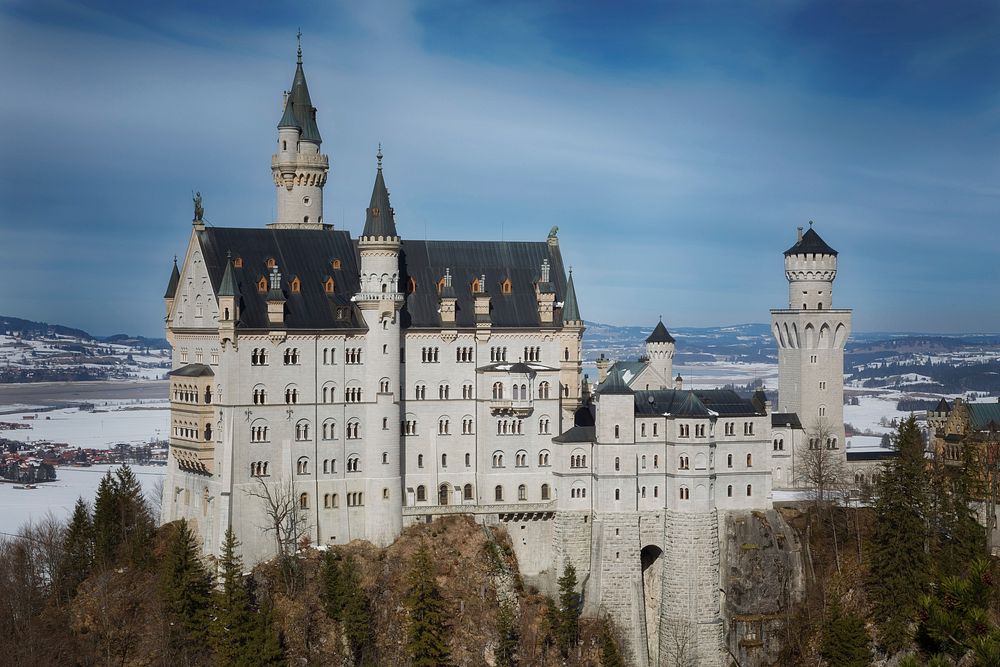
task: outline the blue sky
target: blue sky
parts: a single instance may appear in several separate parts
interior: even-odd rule
[[[661,313],[668,326],[703,326],[768,321],[768,309],[787,304],[781,254],[809,220],[841,256],[834,304],[855,309],[856,330],[1000,331],[1000,5],[995,2],[481,2],[80,2],[0,0],[0,119],[6,129],[0,154],[0,313],[73,325],[104,334],[122,331],[161,335],[163,293],[173,254],[182,254],[190,232],[191,190],[203,192],[207,220],[218,226],[261,226],[272,220],[275,199],[270,169],[282,92],[292,82],[296,29],[302,29],[306,73],[332,168],[326,195],[325,219],[357,233],[362,226],[380,140],[401,235],[442,239],[541,239],[558,224],[564,258],[573,266],[584,317],[616,324],[652,324]]]

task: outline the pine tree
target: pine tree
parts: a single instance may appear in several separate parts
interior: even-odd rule
[[[625,662],[622,656],[618,641],[615,635],[614,628],[610,619],[606,618],[602,621],[600,636],[601,656],[600,661],[601,667],[625,667]]]
[[[867,667],[871,664],[872,658],[869,639],[864,622],[859,616],[843,610],[839,599],[835,597],[828,612],[823,634],[820,654],[830,667]]]
[[[116,472],[115,496],[121,544],[119,548],[120,556],[125,558],[128,563],[135,565],[141,565],[148,562],[154,525],[139,482],[128,464],[119,467]]]
[[[320,577],[321,586],[320,597],[327,615],[331,619],[339,621],[342,617],[343,602],[341,598],[340,569],[340,559],[334,551],[326,551],[321,562]]]
[[[109,567],[115,563],[118,549],[121,539],[117,517],[117,483],[109,469],[102,478],[98,486],[94,506],[93,525],[95,545],[95,560],[101,567]]]
[[[212,636],[216,651],[217,663],[221,665],[237,667],[253,664],[256,657],[254,642],[257,620],[251,608],[242,573],[243,564],[238,552],[239,544],[231,527],[226,532],[219,564],[222,587],[215,593],[215,614],[212,624]]]
[[[58,589],[60,597],[64,600],[68,600],[74,596],[80,583],[91,574],[94,564],[94,528],[89,509],[83,498],[78,498],[72,517],[66,529],[63,541],[63,550],[58,567]]]
[[[282,667],[287,665],[281,636],[275,628],[273,606],[272,600],[268,597],[261,602],[257,618],[257,630],[254,636],[255,641],[252,646],[252,651],[256,658],[251,664],[255,667]]]
[[[195,537],[186,521],[181,519],[170,537],[160,567],[160,594],[169,617],[171,628],[169,640],[171,651],[181,655],[197,654],[205,649],[210,619],[212,588],[212,577],[201,560]]]
[[[408,578],[408,588],[405,598],[405,604],[409,613],[409,628],[407,640],[407,649],[411,656],[413,667],[440,667],[448,664],[450,654],[445,634],[447,614],[446,605],[436,585],[433,563],[425,545],[417,553],[412,563]]]
[[[581,595],[576,592],[577,582],[575,567],[567,560],[564,566],[563,573],[558,580],[559,594],[559,606],[556,619],[557,625],[555,629],[557,645],[564,656],[568,656],[570,648],[574,646],[578,640],[579,634],[579,621],[581,610]]]
[[[339,620],[356,665],[365,665],[373,645],[371,628],[372,624],[369,601],[361,585],[358,570],[353,558],[348,556],[344,559],[340,572],[340,593],[338,597],[343,601]]]
[[[518,664],[517,657],[517,651],[519,644],[519,631],[516,614],[509,604],[501,603],[499,607],[497,622],[497,646],[494,653],[496,667],[514,667]]]
[[[875,526],[870,549],[869,596],[874,602],[873,616],[880,627],[880,644],[891,653],[903,646],[909,637],[911,624],[915,618],[921,593],[927,581],[930,564],[925,548],[927,537],[926,514],[928,477],[923,452],[923,437],[912,415],[900,424],[895,439],[900,456],[886,464],[878,483],[878,497],[875,504]]]

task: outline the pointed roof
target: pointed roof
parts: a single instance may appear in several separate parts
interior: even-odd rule
[[[675,339],[668,332],[661,319],[645,342],[650,343],[674,343]]]
[[[810,227],[794,245],[783,253],[786,256],[801,254],[823,254],[837,256],[837,251],[830,247],[819,235],[813,228],[810,221]]]
[[[297,65],[293,81],[286,103],[284,112],[278,127],[298,127],[301,132],[301,140],[318,144],[323,143],[316,122],[316,109],[312,104],[302,65],[302,58],[301,45],[298,49]]]
[[[175,255],[172,271],[164,297],[171,299],[175,297],[176,292],[179,282],[179,271],[177,265],[177,260]]]
[[[394,213],[389,200],[389,195],[384,180],[382,170],[382,154],[380,148],[377,156],[378,162],[377,173],[369,207],[366,212],[366,222],[362,233],[362,237],[398,237],[394,219]]]
[[[952,409],[946,399],[941,398],[934,411],[940,413],[949,413]]]
[[[572,269],[570,267],[566,291],[566,295],[562,310],[562,318],[564,323],[572,321],[582,321],[580,314],[573,280]]]
[[[226,268],[219,288],[217,296],[233,297],[238,296],[239,292],[236,280],[234,276],[231,259],[229,254],[227,254]]]
[[[622,376],[621,372],[615,371],[610,373],[605,380],[596,390],[598,394],[605,395],[630,395],[635,393],[628,385]]]

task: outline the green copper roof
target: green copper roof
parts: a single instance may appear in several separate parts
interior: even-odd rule
[[[285,105],[284,113],[277,127],[279,128],[288,128],[288,127],[301,129],[298,120],[297,120],[293,111],[293,103],[290,95],[286,100]]]
[[[218,296],[234,297],[238,295],[239,291],[237,285],[232,266],[232,262],[227,256],[226,268],[218,292]]]
[[[974,430],[980,431],[991,430],[1000,430],[1000,403],[968,403],[971,424]]]
[[[169,298],[171,299],[175,297],[176,291],[179,281],[179,271],[177,265],[176,257],[175,256],[173,267],[166,291],[163,298]]]
[[[390,204],[388,192],[384,181],[381,164],[382,155],[380,150],[378,156],[378,168],[370,204],[366,212],[366,222],[361,236],[368,237],[399,237],[394,222],[394,214]]]
[[[572,274],[572,270],[570,268],[567,286],[567,290],[562,311],[562,316],[563,322],[582,321],[579,310]]]

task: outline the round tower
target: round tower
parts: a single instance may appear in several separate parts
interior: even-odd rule
[[[368,328],[365,338],[365,371],[362,378],[364,405],[363,433],[359,444],[364,484],[364,517],[366,538],[379,546],[388,546],[401,533],[403,496],[400,431],[400,376],[401,336],[399,314],[404,298],[399,286],[399,254],[401,245],[382,172],[382,155],[379,149],[377,174],[364,229],[358,243],[360,258],[360,292],[354,297]]]
[[[832,286],[837,273],[837,252],[824,242],[812,228],[812,221],[809,230],[803,235],[802,228],[798,228],[797,244],[784,253],[785,274],[789,284],[789,309],[814,310],[829,310],[832,306]]]
[[[301,45],[299,45],[296,70],[291,89],[285,96],[283,114],[278,126],[277,152],[272,156],[272,172],[277,193],[276,221],[269,226],[280,228],[323,228],[323,188],[326,182],[329,169],[329,160],[327,155],[320,153],[321,138],[316,121],[316,109],[312,104],[303,70]]]
[[[664,389],[670,386],[672,374],[672,361],[675,351],[675,340],[669,333],[663,323],[662,317],[646,341],[646,355],[650,365],[660,378],[660,388]]]

